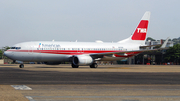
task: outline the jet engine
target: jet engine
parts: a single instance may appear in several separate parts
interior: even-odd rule
[[[74,65],[91,65],[93,62],[93,58],[91,56],[87,55],[76,55],[78,56],[74,56],[72,61]]]

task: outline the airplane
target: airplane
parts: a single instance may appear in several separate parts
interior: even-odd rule
[[[49,64],[59,64],[62,62],[71,62],[72,69],[73,68],[78,68],[79,66],[88,65],[92,68],[97,68],[97,61],[110,61],[121,60],[125,58],[134,56],[142,52],[147,51],[152,51],[150,50],[141,50],[140,47],[145,45],[145,41],[150,17],[150,13],[148,10],[143,16],[137,27],[132,35],[128,38],[121,41],[119,41],[115,43],[98,41],[96,42],[69,42],[43,41],[39,41],[25,42],[16,44],[13,46],[8,50],[4,52],[4,55],[13,60],[16,60],[26,62],[43,62]],[[19,66],[20,68],[24,68],[24,64],[22,62]]]

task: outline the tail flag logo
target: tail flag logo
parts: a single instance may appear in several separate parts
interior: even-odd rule
[[[137,28],[137,33],[146,33],[147,32],[146,28]]]
[[[134,32],[133,37],[132,35],[132,40],[145,40],[146,39],[146,35],[148,26],[148,22],[150,21],[147,20],[141,20],[138,26]]]

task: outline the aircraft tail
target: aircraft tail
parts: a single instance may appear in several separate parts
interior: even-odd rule
[[[135,30],[133,34],[134,35],[132,35],[128,38],[124,40],[117,42],[120,43],[133,43],[137,44],[135,43],[142,45],[146,44],[145,43],[146,36],[148,27],[148,25],[150,17],[150,12],[148,11],[146,12],[145,13],[142,18],[139,24]]]

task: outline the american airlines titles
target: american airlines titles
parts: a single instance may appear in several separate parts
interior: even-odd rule
[[[58,44],[42,44],[42,47],[46,47],[53,48],[58,48],[62,47]]]

